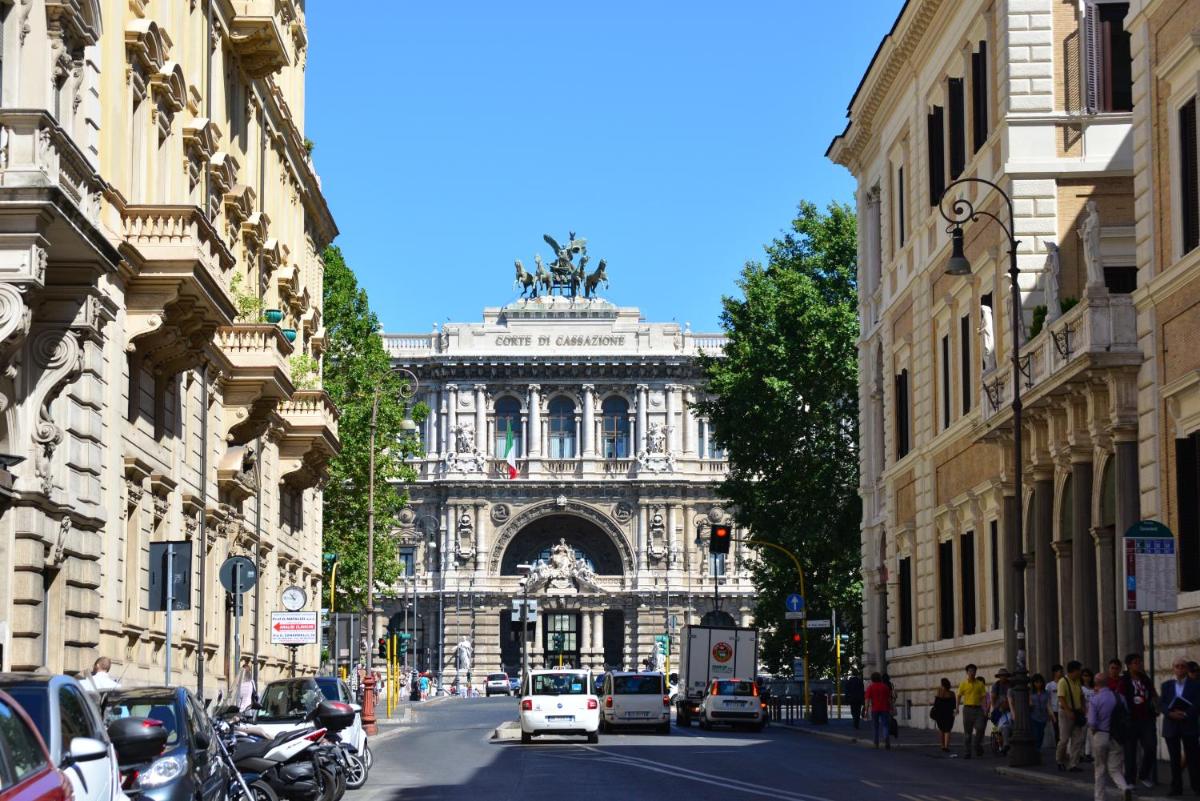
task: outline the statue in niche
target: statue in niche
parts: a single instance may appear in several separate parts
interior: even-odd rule
[[[985,372],[996,368],[993,309],[986,305],[980,305],[980,325],[977,330],[981,337],[982,358]]]
[[[456,446],[456,450],[461,453],[472,453],[475,449],[475,434],[474,425],[469,422],[464,422],[456,424],[454,430]]]
[[[456,669],[463,672],[471,670],[473,659],[473,645],[469,639],[463,638],[457,645],[455,649],[455,661]]]
[[[1046,242],[1047,254],[1043,275],[1045,304],[1047,309],[1046,323],[1052,322],[1061,316],[1060,285],[1060,275],[1061,263],[1059,249],[1055,242]]]
[[[667,554],[666,546],[667,534],[665,521],[660,509],[655,507],[650,517],[648,542],[649,552],[653,558],[660,559]]]
[[[464,511],[460,516],[457,522],[456,550],[459,557],[467,558],[474,554],[473,533],[473,522],[472,515],[468,512]]]
[[[1089,200],[1086,205],[1083,219],[1078,229],[1078,234],[1082,242],[1084,260],[1087,272],[1087,288],[1104,288],[1105,285],[1100,247],[1100,230],[1101,226],[1098,206],[1095,200]]]
[[[652,454],[660,454],[666,452],[666,442],[670,427],[665,424],[656,422],[649,425],[647,436],[648,452]]]

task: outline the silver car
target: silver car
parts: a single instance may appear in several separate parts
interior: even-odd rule
[[[485,690],[486,696],[490,697],[494,694],[500,694],[508,696],[513,694],[510,678],[506,673],[493,673],[487,675],[486,679]]]

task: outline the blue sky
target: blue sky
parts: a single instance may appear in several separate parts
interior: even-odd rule
[[[592,266],[605,257],[612,288],[601,294],[620,305],[639,305],[648,319],[690,321],[694,330],[717,330],[721,295],[736,292],[735,279],[745,260],[762,258],[762,247],[789,224],[798,201],[851,200],[851,176],[823,157],[830,138],[844,128],[846,106],[877,45],[899,11],[901,0],[699,2],[459,2],[317,2],[308,3],[309,51],[306,121],[323,187],[341,232],[338,243],[388,331],[429,331],[435,322],[477,320],[483,307],[515,299],[513,259],[531,266],[535,252],[549,259],[544,232],[565,241],[569,229],[588,239]]]

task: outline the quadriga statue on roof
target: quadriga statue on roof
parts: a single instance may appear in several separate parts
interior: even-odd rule
[[[574,299],[582,291],[584,298],[592,298],[601,284],[609,286],[605,260],[601,259],[595,271],[589,273],[585,270],[589,259],[587,252],[587,239],[579,238],[573,231],[569,233],[566,245],[562,245],[551,235],[545,234],[543,238],[555,255],[548,268],[542,263],[540,254],[535,255],[535,272],[527,272],[519,259],[514,262],[516,273],[514,285],[520,287],[522,299],[538,298],[541,294],[551,295],[556,294]]]

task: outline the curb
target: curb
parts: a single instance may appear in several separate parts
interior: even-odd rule
[[[489,739],[496,742],[513,741],[519,741],[521,733],[519,722],[513,721],[506,721],[494,729]]]
[[[373,737],[369,739],[369,743],[377,743],[388,740],[402,733],[406,729],[402,726],[397,725],[384,731],[379,732]]]
[[[811,727],[775,722],[768,724],[774,728],[781,728],[852,745],[863,747],[874,747],[873,738],[848,735],[826,730],[822,730]],[[902,743],[893,738],[892,749],[901,749],[934,748],[938,747],[936,743]]]

